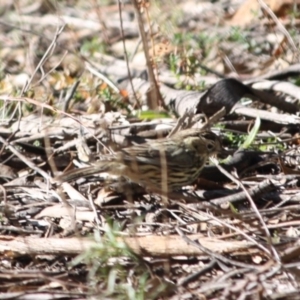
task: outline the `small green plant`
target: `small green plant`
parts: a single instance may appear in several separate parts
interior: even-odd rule
[[[300,77],[297,77],[292,80],[291,81],[292,83],[298,86],[300,86]]]
[[[168,58],[169,58],[169,63],[168,61],[169,65],[170,71],[178,77],[179,77],[179,75],[177,71],[178,62],[179,58],[179,55],[172,53],[171,53]]]
[[[232,132],[227,132],[226,135],[227,138],[230,143],[231,147],[237,147],[239,148],[245,141],[247,137],[247,135],[245,134],[238,134],[238,135]]]
[[[163,292],[165,286],[161,283],[155,290],[155,292],[150,292],[151,282],[151,277],[147,266],[142,259],[135,254],[118,235],[119,230],[115,223],[109,222],[113,224],[106,226],[107,230],[104,236],[95,238],[96,242],[94,246],[75,258],[71,264],[71,267],[81,264],[87,264],[89,271],[87,281],[89,284],[92,293],[97,293],[98,297],[101,292],[101,297],[112,297],[115,299],[156,299],[157,295],[157,291]]]
[[[107,53],[107,46],[101,41],[97,38],[93,38],[92,40],[87,41],[83,44],[81,48],[81,52],[90,54],[94,54],[95,52],[106,53]]]
[[[286,148],[285,144],[279,141],[278,140],[276,137],[269,137],[266,142],[258,146],[259,150],[262,151],[274,151],[272,150],[280,151],[284,151]]]
[[[215,44],[219,42],[221,38],[216,35],[212,35],[210,32],[209,34],[206,32],[201,32],[196,36],[197,48],[200,49],[201,49],[202,59],[205,59],[209,54],[214,45]]]
[[[131,109],[128,106],[128,104],[120,94],[118,94],[114,91],[113,91],[111,87],[104,83],[102,85],[101,83],[97,89],[97,91],[98,95],[102,102],[105,103],[106,109],[106,111],[117,111],[124,110],[129,114],[131,113]]]
[[[245,33],[240,27],[234,26],[232,28],[231,26],[230,34],[228,38],[228,40],[234,42],[247,43],[247,41]]]
[[[253,143],[258,132],[261,124],[261,121],[259,117],[257,117],[254,125],[249,134],[240,148],[246,149],[250,147]]]
[[[171,117],[167,112],[163,111],[160,112],[149,110],[145,111],[139,111],[137,117],[143,120],[154,120],[158,119],[169,118]]]

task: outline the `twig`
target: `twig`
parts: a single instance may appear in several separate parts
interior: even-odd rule
[[[286,37],[293,49],[293,51],[297,52],[299,51],[296,46],[292,38],[289,33],[286,29],[278,19],[274,13],[268,6],[264,1],[260,0],[258,0],[259,5],[265,10],[276,24],[280,30]]]
[[[122,43],[123,47],[124,55],[125,60],[127,69],[128,77],[132,92],[135,100],[138,107],[140,106],[138,98],[133,84],[132,79],[131,71],[130,69],[128,56],[125,42],[125,38],[124,31],[122,14],[121,3],[121,1],[119,0],[118,3],[118,9],[120,20],[120,26],[122,39]]]
[[[38,69],[40,69],[42,65],[45,61],[46,58],[55,45],[58,38],[64,29],[65,27],[65,25],[58,29],[50,45],[44,54],[42,58],[36,67],[30,78],[27,83],[26,87],[24,88],[24,92],[26,92],[28,90],[31,83]]]
[[[88,71],[102,80],[115,92],[119,94],[120,92],[120,90],[115,83],[106,76],[101,73],[94,68],[91,64],[92,63],[86,62],[86,68]],[[130,74],[130,70],[128,69],[129,74]],[[129,76],[130,78],[130,75]]]
[[[177,286],[185,286],[192,282],[196,281],[202,275],[203,275],[211,270],[217,265],[217,261],[213,259],[210,263],[205,266],[195,273],[192,274],[183,279],[179,280],[179,281],[177,284]]]
[[[256,270],[259,268],[249,265],[236,261],[228,259],[222,255],[214,252],[211,250],[203,246],[198,242],[196,242],[192,240],[182,232],[182,230],[177,227],[176,230],[178,233],[188,245],[190,245],[194,246],[203,252],[217,260],[222,262],[226,264],[232,265],[238,267],[246,268],[249,269]]]
[[[262,245],[260,244],[256,241],[251,236],[247,235],[244,231],[221,220],[217,218],[212,215],[208,215],[207,217],[219,223],[223,226],[228,228],[236,232],[242,236],[247,240],[255,245],[263,251],[269,256],[270,256],[270,251]],[[186,204],[178,203],[179,206],[186,210],[187,210]],[[195,210],[197,213],[197,209],[195,208],[192,209]],[[202,214],[206,215],[203,211]],[[187,207],[190,209],[191,209],[191,207]]]
[[[51,178],[48,174],[38,167],[24,156],[24,155],[17,151],[13,146],[9,144],[0,136],[0,142],[4,144],[10,151],[27,165],[27,166],[35,171],[47,180],[50,180]]]
[[[162,103],[162,97],[159,90],[157,81],[155,77],[151,59],[150,57],[150,53],[147,39],[144,27],[143,21],[140,10],[142,8],[140,7],[141,3],[140,2],[136,0],[132,0],[132,3],[135,10],[135,14],[138,21],[139,31],[142,40],[145,58],[146,60],[148,75],[149,76],[150,88],[148,96],[148,104],[149,108],[154,110],[157,109],[159,99]]]
[[[268,244],[270,247],[273,253],[275,260],[280,263],[280,257],[277,251],[273,245],[271,235],[267,226],[265,222],[257,208],[251,196],[243,184],[240,180],[232,176],[224,169],[219,165],[216,159],[210,158],[221,172],[229,178],[233,180],[237,185],[240,185],[244,192],[252,208],[256,214],[265,232],[266,236],[268,240]]]

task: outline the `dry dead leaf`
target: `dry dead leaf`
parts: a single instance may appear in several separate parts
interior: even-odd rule
[[[255,20],[257,19],[260,14],[260,6],[257,0],[248,0],[241,5],[232,18],[228,23],[231,25],[240,26],[244,26],[249,24]],[[279,12],[283,6],[287,4],[291,4],[291,0],[265,0],[265,2],[276,15]]]

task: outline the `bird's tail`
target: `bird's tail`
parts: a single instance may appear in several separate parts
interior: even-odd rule
[[[68,171],[54,178],[54,183],[59,184],[63,183],[64,182],[69,182],[78,179],[82,177],[88,177],[98,173],[105,172],[111,172],[112,167],[113,163],[111,162],[98,162],[96,165],[77,169]]]

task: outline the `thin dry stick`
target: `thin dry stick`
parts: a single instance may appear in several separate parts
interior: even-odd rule
[[[101,222],[97,213],[97,211],[93,200],[90,191],[89,191],[88,195],[88,199],[92,208],[93,212],[94,212],[95,220],[96,223],[98,228],[97,228],[100,232]]]
[[[238,185],[242,188],[247,197],[248,201],[249,201],[252,208],[256,214],[259,220],[262,225],[268,240],[268,244],[270,247],[277,262],[281,263],[280,257],[277,251],[273,245],[271,235],[267,226],[257,208],[252,198],[243,184],[240,180],[232,176],[223,168],[219,165],[216,159],[210,158],[210,159],[222,173],[232,180]]]
[[[8,201],[7,203],[7,196],[6,189],[2,186],[4,185],[0,185],[0,189],[2,192],[3,196],[1,200],[3,201],[3,204],[7,205]]]
[[[168,137],[171,137],[172,136],[177,132],[183,127],[183,124],[188,117],[190,116],[191,112],[187,110],[186,110],[184,114],[178,119],[176,124],[172,129],[168,135]]]
[[[57,31],[50,45],[44,54],[42,58],[36,67],[33,73],[27,83],[26,87],[24,88],[24,92],[26,92],[28,90],[31,83],[38,69],[40,69],[43,63],[45,63],[46,58],[52,49],[53,49],[58,38],[64,29],[65,25],[64,24],[61,28],[57,29]],[[44,76],[43,77],[44,79]]]
[[[29,167],[35,171],[47,180],[50,180],[51,177],[48,174],[38,167],[24,156],[24,155],[17,151],[13,146],[9,144],[0,136],[0,142],[4,144],[11,152],[21,160]]]
[[[121,6],[121,2],[122,1],[118,0],[118,9],[120,20],[120,25],[122,40],[123,48],[124,52],[124,56],[126,64],[128,75],[128,77],[132,92],[137,105],[140,106],[138,98],[136,94],[134,86],[132,81],[132,77],[130,69],[128,56],[125,42],[125,38],[123,24],[122,11]]]
[[[146,60],[150,86],[148,101],[148,105],[150,109],[157,109],[158,105],[158,100],[162,100],[162,97],[160,93],[156,79],[154,73],[152,63],[152,61],[150,57],[150,53],[147,39],[144,27],[144,25],[140,10],[140,4],[138,0],[132,0],[132,1],[135,11],[136,16],[138,21],[139,31],[143,44],[144,53]]]
[[[46,147],[45,147],[47,158],[47,160],[49,164],[53,174],[57,174],[57,168],[53,158],[54,154],[51,150],[52,150],[51,143],[48,135],[47,134],[44,138],[44,142]]]
[[[11,122],[15,117],[15,115],[18,109],[18,126],[16,130],[16,131],[19,130],[19,126],[22,115],[22,111],[20,103],[17,104],[12,113],[7,113],[5,109],[6,109],[7,105],[6,104],[6,100],[8,100],[4,98],[3,101],[3,106],[0,111],[4,112],[3,113],[0,120],[1,123],[4,123],[3,119],[7,120],[6,121],[6,124],[10,124]],[[14,132],[13,135],[15,134]],[[7,118],[8,117],[10,118]]]
[[[272,183],[272,181],[267,179],[259,183],[255,186],[249,189],[248,193],[249,193],[251,197],[258,197],[258,196],[269,192],[275,189],[276,185]],[[239,192],[237,192],[233,194],[226,196],[214,199],[211,199],[208,201],[214,205],[220,205],[228,202],[231,203],[237,202],[239,201],[243,201],[247,199],[247,197],[243,191]],[[202,203],[200,203],[200,207],[201,205]],[[206,203],[203,203],[204,204],[206,205]]]
[[[35,105],[39,107],[48,109],[58,114],[61,114],[72,119],[79,124],[92,135],[99,144],[103,147],[110,152],[110,150],[88,129],[90,128],[85,127],[79,119],[72,115],[68,113],[58,109],[52,106],[45,103],[42,103],[36,100],[30,98],[24,97],[14,97],[4,96],[0,96],[0,100],[1,99],[4,101],[14,101],[28,103]]]
[[[145,5],[145,12],[149,28],[149,32],[148,33],[150,37],[150,39],[152,50],[152,57],[151,61],[153,67],[155,67],[150,69],[152,70],[154,74],[154,70],[155,72],[155,78],[158,78],[158,70],[157,65],[154,59],[156,54],[155,52],[155,48],[153,36],[152,25],[150,21],[150,19],[149,10],[147,5]]]
[[[72,84],[72,85],[68,92],[67,93],[63,102],[63,106],[62,108],[64,112],[67,112],[69,107],[69,105],[80,83],[80,80],[76,80],[76,82]]]
[[[200,250],[204,253],[208,255],[213,257],[213,258],[226,264],[232,265],[236,267],[240,267],[254,270],[258,270],[259,268],[260,267],[250,265],[229,259],[224,256],[213,251],[205,247],[198,242],[196,242],[192,240],[187,236],[185,235],[181,229],[177,227],[176,230],[178,233],[188,245],[190,245],[194,246]]]
[[[119,94],[120,92],[120,90],[116,84],[106,76],[101,73],[94,68],[89,62],[86,62],[86,69],[91,73],[99,78],[107,84],[114,92]],[[128,67],[128,75],[130,79],[131,77],[129,66]],[[125,59],[127,62],[126,56],[127,58],[126,52],[125,54]]]
[[[106,44],[110,44],[109,33],[109,31],[104,21],[105,19],[105,15],[104,17],[103,9],[101,12],[102,6],[103,8],[105,4],[104,0],[102,5],[101,2],[100,2],[96,0],[92,0],[93,4],[93,9],[96,13],[98,18],[98,22],[101,24],[102,28],[99,32],[102,36],[103,39]]]
[[[221,225],[226,227],[236,232],[241,235],[246,239],[255,245],[262,250],[268,255],[270,255],[271,254],[269,250],[262,245],[260,244],[256,241],[250,236],[245,233],[244,231],[221,220],[217,218],[212,215],[209,215],[203,212],[202,213],[202,214],[215,221],[220,223]],[[186,206],[185,204],[179,203],[177,204],[186,210],[191,210],[195,212],[197,212],[197,210]]]
[[[60,59],[49,71],[45,73],[43,71],[43,74],[41,78],[35,83],[34,82],[33,86],[37,86],[50,74],[57,69],[58,65],[59,67],[68,53],[66,50],[65,52]],[[20,94],[23,95],[23,93]]]
[[[178,120],[175,126],[171,131],[168,136],[169,137],[173,136],[173,135],[181,129],[185,129],[187,128],[183,128],[183,124],[187,118],[188,122],[191,126],[194,125],[193,122],[190,122],[191,116],[191,111],[186,111]],[[199,129],[206,129],[210,128],[213,124],[217,123],[222,117],[226,115],[226,110],[224,107],[221,109],[208,119]]]
[[[182,279],[179,279],[177,283],[177,286],[186,286],[190,283],[196,281],[202,275],[204,275],[214,269],[217,265],[217,261],[214,259],[198,271],[195,272]]]
[[[217,123],[220,119],[226,115],[226,110],[224,106],[223,108],[218,111],[206,121],[206,122],[201,128],[201,129],[205,129],[210,128],[213,124]]]
[[[292,38],[289,33],[286,29],[278,19],[274,13],[263,0],[258,0],[259,5],[265,10],[276,24],[280,30],[286,37],[292,47],[295,52],[297,52],[299,51],[296,46]]]
[[[162,192],[163,192],[161,197],[162,201],[162,202],[166,208],[168,204],[168,198],[163,194],[167,194],[168,190],[167,182],[168,182],[167,166],[166,153],[162,150],[160,150],[160,154],[161,170],[161,182]]]

